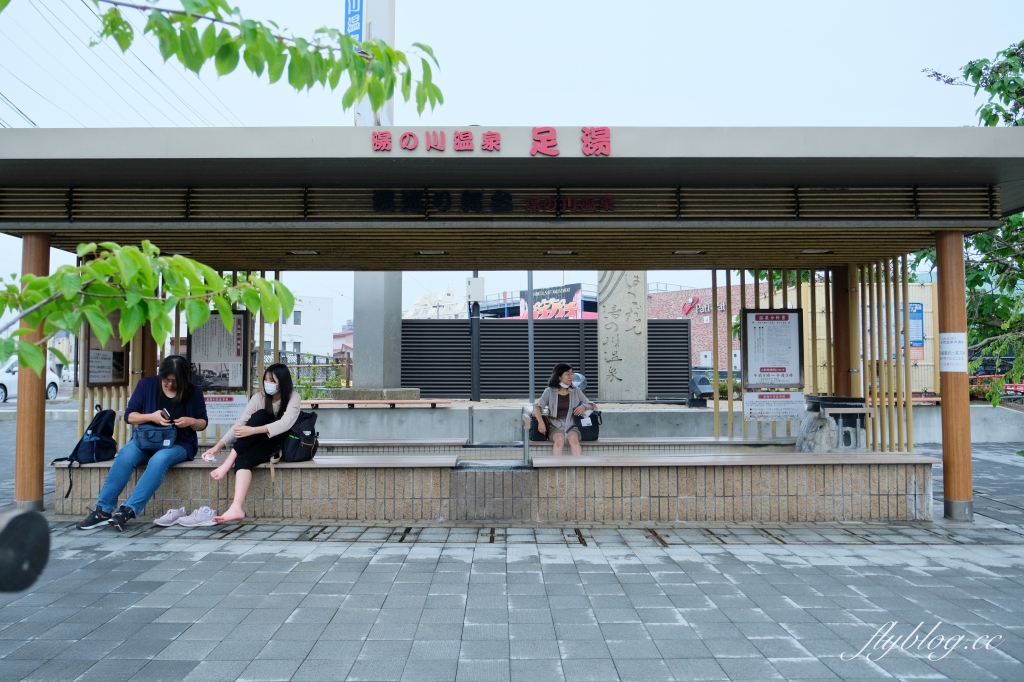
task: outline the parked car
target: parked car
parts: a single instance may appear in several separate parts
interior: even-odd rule
[[[17,397],[18,387],[17,374],[19,370],[17,358],[15,357],[10,359],[4,368],[0,372],[0,403],[5,402],[11,397]],[[52,400],[57,398],[60,380],[51,361],[46,367],[46,398]]]

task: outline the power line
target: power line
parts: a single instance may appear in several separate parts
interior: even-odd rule
[[[63,113],[71,118],[82,127],[86,127],[77,118],[52,101],[47,98],[29,85],[12,72],[2,65],[0,65],[1,68],[35,94],[56,108]]]
[[[70,94],[81,102],[85,106],[102,119],[103,117],[94,109],[86,102],[79,97],[50,72],[33,58],[30,53],[27,52],[11,39],[7,34],[0,30],[0,34],[7,38],[8,44],[12,45],[25,55],[27,58],[41,70],[52,78],[55,82],[66,90]],[[65,111],[64,113],[77,121],[74,116],[69,113]],[[58,106],[57,105],[51,102],[54,106]],[[109,124],[104,118],[103,120]],[[8,73],[12,73],[9,70]],[[23,84],[27,85],[22,81]],[[79,122],[84,127],[84,125]],[[13,76],[13,72],[11,75]],[[13,77],[17,78],[17,76]]]
[[[187,120],[189,124],[195,126],[196,124],[187,114],[180,109],[171,101],[146,78],[131,66],[131,64],[124,60],[123,55],[118,54],[110,45],[108,41],[103,40],[102,43],[117,59],[121,61],[144,83],[156,94],[179,114]],[[92,29],[65,0],[61,1],[72,15],[82,23],[87,29],[92,30]],[[148,70],[153,77],[158,80],[166,87],[168,86],[132,51],[131,55]],[[205,121],[203,117],[194,110],[192,110],[192,114],[198,117],[200,120]],[[94,16],[98,19],[100,18],[93,12]],[[186,103],[186,108],[192,109]]]
[[[176,69],[171,70],[187,84],[208,104],[213,108],[216,113],[225,119],[230,125],[235,126],[226,115],[222,112],[194,86],[190,79],[186,78],[181,72]],[[202,79],[197,77],[197,79],[203,86],[239,124],[244,127],[244,123],[216,94],[213,90],[208,87]],[[159,50],[146,37],[144,33],[140,31],[143,41],[159,54]],[[126,16],[124,18],[131,24],[136,31],[139,31],[138,26]],[[148,18],[142,10],[138,9],[139,14],[144,18]]]
[[[2,101],[25,120],[34,128],[38,128],[38,125],[29,117],[23,112],[8,98],[0,91],[0,101]],[[1,64],[0,68],[3,68]]]
[[[96,75],[118,97],[131,109],[148,125],[152,128],[153,124],[114,88],[110,84],[92,65],[88,60],[83,57],[67,39],[39,9],[34,1],[30,0],[29,3],[33,8],[54,31],[72,50]],[[105,62],[99,60],[120,78],[125,80]],[[151,106],[153,105],[143,97]]]
[[[16,43],[8,38],[9,42],[20,50],[42,70],[48,74],[70,93],[74,96],[104,121],[108,126],[112,125],[109,120],[92,107],[59,79],[51,74],[28,53]],[[44,53],[48,50],[40,42],[33,37],[31,32],[26,30],[12,17],[7,17],[5,21],[10,21],[13,25],[21,30],[22,34],[26,36],[40,48]],[[126,122],[130,121],[116,109],[105,102],[112,113],[119,117]],[[7,37],[1,30],[0,33]]]

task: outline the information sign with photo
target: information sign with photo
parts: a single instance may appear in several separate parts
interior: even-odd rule
[[[743,387],[752,389],[765,388],[800,388],[804,387],[802,309],[780,309],[762,310],[744,309],[742,315],[743,324],[741,330],[743,353]]]
[[[192,368],[193,382],[204,391],[218,391],[241,390],[246,388],[245,379],[249,362],[249,311],[235,311],[229,330],[225,328],[219,313],[214,312],[206,323],[189,333],[188,338],[189,360]]]
[[[90,324],[88,331],[89,344],[88,348],[86,385],[90,388],[97,387],[123,386],[128,384],[129,372],[126,365],[128,354],[117,333],[118,326],[120,321],[120,312],[116,311],[108,317],[113,328],[114,332],[105,344],[100,343]]]

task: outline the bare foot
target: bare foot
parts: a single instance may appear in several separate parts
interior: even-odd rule
[[[215,469],[210,472],[211,477],[215,480],[221,480],[227,475],[228,469],[222,466]]]
[[[214,522],[219,524],[234,521],[238,521],[244,519],[245,515],[243,510],[231,507],[222,516],[216,516],[213,518]]]

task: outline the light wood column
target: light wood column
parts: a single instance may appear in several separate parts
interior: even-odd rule
[[[847,267],[847,278],[848,324],[848,349],[850,385],[850,397],[864,397],[861,367],[862,369],[862,337],[860,325],[861,319],[860,280],[859,268],[855,263]]]
[[[834,396],[852,396],[851,367],[851,332],[850,315],[851,311],[849,287],[849,267],[844,266],[832,268],[831,306],[833,355],[833,378]]]
[[[973,507],[969,390],[967,367],[967,325],[963,233],[958,231],[939,231],[936,236],[938,281],[939,323],[938,361],[940,365],[944,500],[944,514],[946,518],[961,521],[973,521]]]
[[[43,487],[45,432],[46,368],[49,364],[44,346],[44,367],[40,374],[23,367],[18,370],[18,390],[16,424],[15,500],[18,507],[23,510],[43,511]],[[49,275],[49,261],[50,237],[48,233],[25,233],[22,239],[22,274]],[[44,337],[39,329],[20,337],[24,341],[37,341]],[[22,328],[32,328],[23,322]]]

